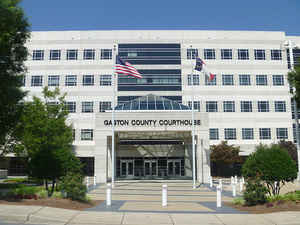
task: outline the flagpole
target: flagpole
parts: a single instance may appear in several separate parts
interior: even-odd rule
[[[194,66],[192,62],[192,75],[191,73],[192,79],[192,148],[193,166],[193,189],[197,188],[196,187],[196,164],[195,166],[196,161],[195,156],[196,158],[195,151],[195,132],[194,115],[194,78],[193,74],[194,70]],[[193,58],[192,52],[191,50],[191,58]],[[192,50],[192,46],[190,46],[191,48]]]
[[[115,77],[115,68],[114,68],[116,64],[116,46],[114,45],[113,49],[113,53],[112,57],[114,61],[113,72],[113,80],[112,78],[113,84],[112,86],[113,90],[112,108],[112,151],[111,149],[112,155],[112,160],[111,165],[112,163],[111,172],[111,182],[112,188],[114,187],[115,177],[115,85],[116,81]]]

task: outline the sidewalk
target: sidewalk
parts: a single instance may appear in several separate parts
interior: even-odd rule
[[[58,225],[65,224],[70,225],[83,224],[87,225],[92,224],[123,225],[146,225],[150,224],[157,225],[189,225],[187,224],[194,225],[198,224],[205,225],[300,225],[300,212],[286,212],[266,214],[207,214],[165,213],[141,213],[119,212],[103,212],[81,211],[77,211],[45,207],[33,206],[22,206],[0,205],[0,224],[8,223],[9,222],[15,224],[52,224]]]

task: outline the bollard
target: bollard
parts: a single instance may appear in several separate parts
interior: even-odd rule
[[[111,206],[111,198],[112,190],[110,182],[108,185],[107,183],[106,198],[106,206]]]
[[[217,187],[217,207],[221,207],[222,204],[220,203],[222,202],[221,197],[221,189],[219,184]]]
[[[94,177],[94,186],[96,186],[96,174]]]
[[[162,186],[162,206],[167,206],[167,185],[165,184],[163,185]]]
[[[232,186],[232,196],[235,197],[236,197],[236,186],[235,182]]]
[[[219,179],[219,185],[222,192],[222,179]]]
[[[244,191],[243,190],[243,183],[241,178],[240,180],[239,186],[240,188],[240,192]]]
[[[210,188],[214,187],[213,186],[213,180],[211,175],[210,177]]]

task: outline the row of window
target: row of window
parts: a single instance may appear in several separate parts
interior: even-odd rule
[[[99,86],[111,86],[112,82],[112,75],[99,75]],[[82,86],[93,86],[95,83],[95,75],[82,75]],[[31,86],[34,87],[43,86],[43,75],[35,75],[31,77]],[[251,76],[246,74],[241,74],[243,75],[239,75],[239,85],[243,86],[247,86],[251,85]],[[48,75],[48,86],[60,86],[60,75]],[[65,86],[77,86],[77,75],[65,75]],[[234,85],[234,75],[230,75],[222,75],[222,85],[226,86],[230,86]],[[256,85],[260,86],[264,86],[268,85],[268,75],[256,75]],[[188,85],[191,86],[192,84],[198,86],[200,85],[200,78],[198,74],[188,75],[187,80],[188,78]],[[284,86],[284,75],[272,75],[273,86]],[[216,85],[217,83],[216,75],[213,80],[209,80],[209,78],[205,76],[205,85]],[[24,75],[23,80],[23,86],[25,86],[26,78]]]
[[[224,139],[227,140],[236,140],[237,138],[237,129],[235,128],[225,128],[224,131]],[[253,140],[254,138],[254,129],[252,128],[243,128],[241,129],[242,139],[245,140]],[[259,139],[262,140],[270,140],[272,137],[271,132],[271,128],[259,128]],[[276,135],[277,139],[288,139],[288,129],[286,128],[276,128]],[[210,128],[209,131],[209,136],[210,140],[219,140],[219,129],[217,128]]]
[[[92,101],[83,101],[85,102],[81,102],[81,112],[84,113],[93,113],[94,111],[94,102]],[[240,112],[253,112],[252,101],[240,101]],[[223,112],[236,112],[235,102],[233,101],[223,101]],[[259,101],[258,100],[257,105],[258,112],[270,112],[270,110],[269,101]],[[216,101],[206,101],[206,112],[218,112],[218,102]],[[284,101],[274,101],[274,104],[275,112],[286,112],[286,102]],[[112,106],[110,101],[100,101],[99,104],[99,112],[102,112],[106,110],[110,110]],[[66,103],[66,107],[70,114],[71,113],[75,113],[77,112],[76,103],[75,101],[69,101],[67,102]],[[195,110],[200,111],[200,101],[194,101],[194,108]],[[188,104],[191,108],[193,103],[189,100]]]
[[[236,140],[237,138],[236,132],[237,128],[225,128],[224,131],[224,139],[227,140]],[[259,128],[259,139],[262,140],[270,140],[272,137],[271,132],[271,128]],[[242,131],[242,139],[245,140],[254,140],[254,129],[252,128],[242,128],[241,133]],[[93,140],[93,129],[81,129],[81,136],[80,140]],[[288,139],[288,129],[286,128],[276,128],[276,135],[277,139]],[[219,129],[217,128],[210,128],[209,131],[209,136],[210,140],[219,140]],[[75,131],[73,128],[73,140],[77,139],[76,138],[75,135]]]
[[[84,49],[82,59],[85,60],[95,60],[97,56],[97,53],[95,49]],[[112,49],[100,49],[99,55],[99,59],[102,60],[111,60],[112,58]],[[32,60],[39,61],[44,60],[45,58],[45,50],[33,50],[32,55]],[[59,49],[53,49],[55,50],[50,50],[49,55],[49,60],[61,60],[62,58],[62,51]],[[66,60],[78,60],[78,49],[67,49],[66,54]]]
[[[99,85],[102,86],[111,86],[112,84],[112,75],[99,75]],[[43,86],[43,76],[41,75],[34,75],[36,76],[31,76],[31,85],[32,87],[36,87]],[[95,80],[94,75],[83,75],[82,78],[82,85],[85,86],[93,86],[95,82]],[[66,75],[65,78],[65,86],[77,86],[77,75]],[[59,86],[60,84],[60,76],[58,75],[49,75],[48,78],[48,86]],[[23,80],[23,86],[25,86],[26,78],[24,75]]]
[[[233,58],[233,49],[221,49],[220,54],[220,58],[223,60],[232,60]],[[210,49],[204,49],[203,52],[204,59],[211,60],[217,59],[216,58],[216,50],[212,48]],[[240,60],[249,60],[249,49],[237,49],[237,59]],[[266,50],[264,49],[254,49],[254,59],[257,60],[266,60]],[[271,60],[282,60],[282,51],[279,49],[272,49],[271,51],[270,49]],[[189,48],[191,49],[187,49],[187,59],[194,59],[198,57],[199,56],[198,51],[198,49],[194,48]]]
[[[252,101],[240,101],[240,112],[253,112],[253,106]],[[270,106],[269,101],[257,101],[257,111],[260,112],[270,112]],[[223,101],[223,112],[236,112],[235,101]],[[218,102],[216,101],[206,101],[205,104],[206,108],[206,112],[218,112]],[[286,112],[286,102],[284,101],[274,101],[274,104],[275,112]],[[194,109],[198,111],[201,111],[200,106],[200,101],[194,101]],[[191,108],[192,106],[192,102],[190,101],[189,100],[188,104]]]
[[[234,75],[230,74],[224,74],[226,75],[222,75],[222,85],[225,86],[230,86],[235,85],[234,79]],[[251,84],[251,75],[247,74],[240,74],[239,77],[239,85],[242,86],[250,86]],[[194,75],[189,74],[187,78],[188,80],[188,86],[192,86],[192,84],[198,86],[200,85],[200,76],[202,75],[196,74],[192,74]],[[268,84],[268,75],[255,75],[256,85],[261,86],[267,86]],[[284,76],[282,75],[272,75],[272,79],[274,87],[275,86],[284,86]],[[211,81],[208,76],[205,76],[205,85],[217,85],[217,78],[216,80],[217,75],[215,75],[215,76]]]

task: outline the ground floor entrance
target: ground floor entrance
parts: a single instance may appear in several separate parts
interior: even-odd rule
[[[116,172],[117,178],[124,179],[180,179],[189,178],[185,174],[185,162],[184,157],[118,157],[117,160],[116,167],[117,171]]]

